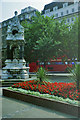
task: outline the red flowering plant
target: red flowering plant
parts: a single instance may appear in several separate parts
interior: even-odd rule
[[[58,96],[58,97],[69,98],[73,100],[79,100],[80,92],[78,92],[75,81],[74,83],[62,83],[64,82],[59,83],[55,82],[55,83],[46,82],[45,81],[41,83],[36,80],[37,81],[33,80],[31,80],[29,81],[23,82],[14,84],[13,86],[12,84],[12,87],[17,88],[21,88],[26,90],[37,91],[41,93],[42,94],[48,94]],[[45,85],[44,83],[45,82]]]

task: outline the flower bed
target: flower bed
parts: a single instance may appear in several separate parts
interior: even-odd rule
[[[29,81],[17,83],[13,85],[12,84],[12,88],[21,88],[27,90],[39,92],[39,93],[44,94],[55,95],[53,96],[63,97],[65,100],[65,98],[69,98],[73,100],[80,100],[79,97],[80,99],[80,91],[79,93],[76,87],[76,83],[75,82],[73,83],[56,83],[58,82],[53,83],[47,82],[43,81],[45,82],[40,82],[37,80],[38,81],[32,80]]]

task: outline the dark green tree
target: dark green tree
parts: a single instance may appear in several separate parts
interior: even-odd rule
[[[69,57],[74,59],[75,61],[75,58],[78,58],[78,22],[79,22],[77,18],[76,19],[74,22],[74,24],[71,24],[71,28],[69,34],[68,47],[68,52],[67,53]]]
[[[21,24],[24,26],[25,30],[24,35],[25,33],[25,42],[26,40],[25,49],[25,58],[27,62],[31,62],[39,60],[42,62],[44,61],[46,64],[46,60],[47,61],[54,56],[58,57],[59,56],[63,54],[64,54],[64,50],[67,48],[63,48],[64,46],[63,47],[64,41],[65,39],[63,38],[67,38],[68,33],[69,29],[68,30],[68,25],[62,24],[65,22],[58,22],[58,20],[52,19],[55,17],[49,17],[45,16],[47,17],[42,16],[39,12],[36,12],[36,16],[34,17],[32,17],[32,22],[30,23],[26,22],[26,21]]]
[[[68,28],[69,29],[65,35],[64,35],[62,40],[62,44],[61,44],[63,48],[62,47],[62,51],[66,54],[67,57],[68,55],[68,59],[69,57],[72,61],[72,59],[76,60],[74,59],[78,57],[78,22],[79,22],[77,18],[74,22],[75,23],[70,24]]]

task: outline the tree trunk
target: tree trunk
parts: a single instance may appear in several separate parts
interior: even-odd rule
[[[46,68],[46,61],[44,61],[44,68]]]
[[[40,77],[40,82],[42,82],[42,79]]]

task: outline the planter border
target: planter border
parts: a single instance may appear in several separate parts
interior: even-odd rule
[[[4,96],[17,99],[23,101],[27,102],[40,106],[45,107],[50,109],[54,109],[54,110],[68,114],[75,116],[80,117],[80,113],[79,115],[80,111],[80,106],[76,106],[75,104],[75,106],[71,104],[65,103],[61,101],[53,100],[47,98],[43,98],[38,96],[27,94],[15,91],[8,89],[3,89],[3,96]]]

